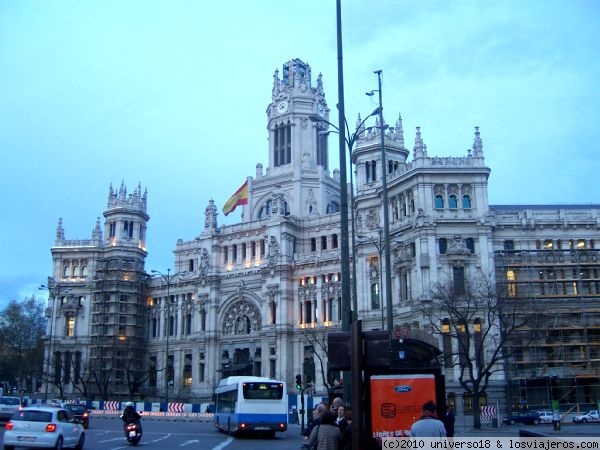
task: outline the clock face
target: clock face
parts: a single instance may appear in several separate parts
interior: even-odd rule
[[[280,113],[282,113],[286,111],[288,107],[288,105],[286,101],[283,101],[279,103],[277,107],[277,111]]]
[[[325,110],[322,104],[319,104],[317,108],[317,111],[320,116],[324,116],[325,112]]]

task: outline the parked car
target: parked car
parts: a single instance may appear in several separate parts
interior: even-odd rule
[[[536,410],[531,412],[513,413],[503,418],[502,423],[506,424],[511,425],[518,423],[529,425],[541,423],[541,420]]]
[[[53,448],[58,449],[66,447],[71,447],[77,450],[83,450],[85,439],[84,429],[80,420],[73,417],[70,412],[62,408],[43,407],[26,407],[16,412],[6,426],[3,439],[4,450],[12,450],[16,447],[45,448]]]
[[[553,423],[554,419],[554,412],[549,410],[537,410],[539,411],[534,411],[538,414],[540,421],[540,423]],[[559,414],[559,420],[561,420],[563,416]]]
[[[584,414],[578,415],[577,415],[571,420],[575,423],[599,422],[600,422],[600,414],[598,410],[592,410]]]
[[[79,404],[65,404],[64,409],[68,410],[74,417],[82,421],[82,424],[85,430],[89,428],[89,411],[85,405]]]
[[[21,406],[21,402],[19,397],[3,396],[5,397],[0,397],[0,420],[5,422],[9,420],[15,412],[19,410]]]

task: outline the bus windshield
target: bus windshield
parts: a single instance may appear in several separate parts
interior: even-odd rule
[[[281,400],[283,396],[283,383],[254,382],[243,382],[243,395],[244,399],[259,400]]]

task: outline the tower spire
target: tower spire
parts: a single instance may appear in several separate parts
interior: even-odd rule
[[[480,138],[479,126],[475,126],[474,138],[473,147],[472,145],[473,151],[473,157],[483,157],[483,143],[481,137]]]
[[[65,240],[65,235],[63,226],[62,222],[62,218],[59,218],[56,230],[56,244],[58,245]]]

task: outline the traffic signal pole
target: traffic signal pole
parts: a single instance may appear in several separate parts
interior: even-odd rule
[[[299,374],[297,375],[296,376],[296,389],[300,390],[301,398],[301,407],[299,411],[300,412],[301,420],[301,434],[304,434],[305,428],[305,412],[304,391],[305,391],[304,387],[302,383],[302,378],[300,374]]]

